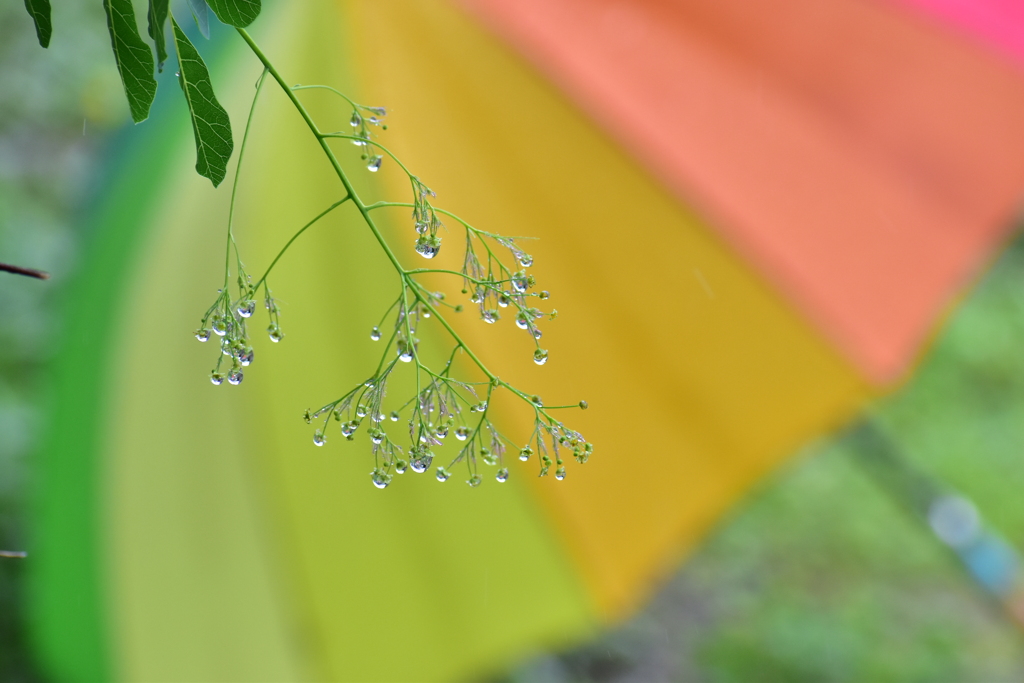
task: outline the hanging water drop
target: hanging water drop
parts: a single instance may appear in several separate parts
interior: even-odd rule
[[[240,302],[236,308],[238,315],[244,318],[248,318],[252,316],[256,307],[256,303],[253,299],[248,301]]]
[[[467,479],[467,484],[471,487],[477,487],[482,481],[482,477],[478,474],[473,474],[468,481]]]
[[[524,462],[528,461],[533,452],[531,448],[527,446],[521,449],[519,456],[519,460]]]
[[[492,309],[489,309],[484,311],[482,315],[482,319],[486,322],[490,324],[494,323],[499,319],[499,315],[497,311]]]
[[[560,481],[564,479],[566,475],[566,471],[564,466],[562,466],[557,468],[555,475],[555,478]]]
[[[316,446],[323,446],[326,440],[325,436],[321,430],[317,429],[314,433],[313,437],[313,441]]]
[[[249,366],[253,362],[254,356],[254,350],[251,348],[249,348],[239,355],[238,360],[242,366]]]
[[[469,429],[465,426],[461,426],[456,429],[455,434],[456,438],[461,441],[465,441],[468,437],[469,433]]]
[[[341,426],[341,432],[344,437],[349,438],[356,432],[357,426],[352,422],[344,422]]]
[[[524,330],[529,327],[529,322],[526,317],[522,314],[520,314],[515,321],[516,326]]]
[[[441,239],[435,235],[423,235],[416,240],[415,247],[416,252],[425,258],[432,259],[438,254],[441,244]]]
[[[272,325],[268,327],[268,334],[271,341],[275,343],[280,342],[283,337],[282,333],[277,325]]]
[[[517,255],[517,259],[521,267],[526,268],[533,266],[533,257],[530,255],[520,251]]]
[[[360,126],[362,122],[362,118],[357,111],[353,111],[352,115],[350,119],[350,124],[354,129]]]
[[[212,372],[210,376],[211,383],[218,386],[222,384],[225,378],[223,374],[218,372]]]
[[[212,321],[212,328],[213,332],[219,336],[224,336],[227,332],[228,326],[225,320],[219,316],[215,316]]]
[[[537,349],[534,353],[534,362],[538,365],[543,365],[547,362],[548,358],[548,351],[543,349]]]
[[[210,337],[210,330],[204,328],[196,329],[195,335],[196,339],[201,342],[207,342]]]
[[[437,468],[436,477],[439,482],[443,482],[447,481],[450,477],[450,473],[446,471],[444,467]]]
[[[233,369],[228,375],[228,382],[233,385],[239,385],[243,380],[243,374],[241,370],[237,369]]]
[[[397,422],[399,419],[399,414],[397,411],[393,411],[390,416],[390,420]]]
[[[382,157],[378,155],[374,155],[369,158],[367,165],[367,169],[371,172],[376,172],[380,169],[382,162]]]
[[[409,464],[405,460],[399,459],[395,461],[395,470],[397,474],[404,474]]]
[[[370,336],[371,340],[376,341],[380,341],[382,334],[379,328],[375,326],[372,330]]]
[[[373,485],[379,489],[387,488],[391,480],[391,475],[378,468],[371,473]]]
[[[496,481],[503,483],[507,481],[509,474],[508,468],[502,468],[497,471],[496,476]]]

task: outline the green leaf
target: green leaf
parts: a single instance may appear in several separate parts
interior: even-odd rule
[[[210,35],[209,22],[209,8],[205,0],[188,0],[188,5],[192,13],[193,18],[200,32],[204,38],[209,39]]]
[[[34,22],[39,42],[43,48],[47,48],[50,40],[52,30],[51,21],[51,10],[49,0],[25,0],[25,6]]]
[[[233,146],[229,117],[214,95],[208,69],[197,51],[172,16],[171,20],[179,66],[179,81],[190,111],[197,151],[196,169],[199,174],[210,179],[215,187],[223,181]]]
[[[206,0],[210,7],[221,22],[236,27],[246,27],[256,19],[261,9],[261,0]]]
[[[128,101],[133,120],[137,123],[146,120],[156,92],[157,84],[154,75],[154,59],[150,49],[139,35],[131,0],[103,0],[114,55]]]
[[[161,72],[167,57],[165,42],[164,28],[168,14],[168,0],[149,0],[148,21],[148,32],[154,44],[157,54],[157,67]]]

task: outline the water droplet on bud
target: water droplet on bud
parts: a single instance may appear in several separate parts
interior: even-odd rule
[[[325,436],[322,431],[318,429],[314,432],[313,441],[315,445],[319,446],[323,446],[326,440]]]
[[[497,471],[496,476],[496,481],[503,483],[508,480],[509,472],[507,468],[502,468]]]
[[[455,434],[456,438],[461,441],[464,441],[468,438],[469,432],[468,428],[464,426],[461,426],[456,429]]]
[[[205,342],[209,340],[210,334],[210,330],[204,328],[196,329],[195,335],[196,339],[201,342]]]
[[[369,158],[367,165],[367,169],[371,172],[376,172],[380,169],[382,162],[382,156],[374,155]]]
[[[534,362],[538,365],[543,365],[547,362],[548,358],[548,351],[543,349],[537,349],[534,353]]]
[[[482,477],[478,474],[473,474],[469,480],[467,480],[467,484],[471,487],[477,487],[482,481]]]
[[[435,235],[422,235],[416,240],[415,247],[416,252],[425,258],[430,259],[434,258],[439,252],[441,244],[441,239]]]
[[[228,382],[233,385],[239,385],[243,380],[243,374],[241,370],[233,369],[228,375]]]

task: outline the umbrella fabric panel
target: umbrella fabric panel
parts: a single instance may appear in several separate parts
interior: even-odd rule
[[[465,0],[461,3],[564,91],[625,150],[639,160],[677,196],[693,204],[736,249],[770,279],[877,385],[887,386],[905,373],[955,292],[966,284],[1006,233],[1024,182],[1024,157],[1014,152],[1024,143],[1024,81],[1013,67],[951,34],[937,31],[914,15],[871,0],[784,0],[770,3],[712,0],[618,2]]]
[[[570,467],[566,482],[530,478],[533,489],[559,531],[602,615],[617,619],[630,611],[749,486],[806,440],[842,422],[872,393],[862,375],[749,265],[738,258],[696,214],[662,189],[663,185],[521,58],[498,42],[468,14],[436,2],[354,3],[349,6],[362,43],[357,51],[362,90],[394,107],[389,145],[401,151],[407,165],[438,191],[438,203],[480,226],[506,234],[542,235],[527,247],[536,258],[537,287],[551,290],[551,301],[564,315],[542,326],[552,360],[540,369],[530,363],[531,341],[504,321],[482,326],[472,313],[457,321],[489,360],[505,354],[501,377],[513,377],[549,402],[590,401],[590,410],[562,416],[597,445],[589,465]],[[459,248],[445,247],[435,261],[459,258]],[[461,236],[453,226],[445,245],[458,243]],[[396,192],[403,190],[400,175],[390,175]]]

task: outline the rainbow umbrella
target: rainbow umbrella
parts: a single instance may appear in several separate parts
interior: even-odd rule
[[[439,204],[499,233],[536,235],[537,270],[564,316],[545,330],[553,362],[536,368],[520,336],[464,319],[461,329],[505,373],[542,395],[591,402],[574,424],[598,446],[592,461],[560,483],[516,467],[508,484],[471,489],[407,475],[383,493],[369,486],[364,448],[333,443],[314,449],[300,412],[363,376],[376,357],[367,333],[390,299],[391,275],[356,218],[340,209],[302,236],[274,273],[288,339],[256,346],[258,361],[240,388],[213,387],[204,377],[211,353],[188,334],[217,289],[228,195],[193,174],[190,132],[177,94],[165,82],[151,120],[119,138],[103,196],[90,215],[92,237],[65,314],[65,351],[55,363],[55,425],[40,463],[33,565],[36,634],[43,660],[57,678],[73,680],[427,680],[464,678],[499,670],[527,652],[574,642],[634,610],[748,488],[806,441],[848,422],[869,401],[905,380],[940,319],[1004,241],[1024,184],[1024,17],[1010,0],[778,0],[754,3],[743,0],[408,0],[402,3],[323,0],[269,5],[251,31],[289,80],[332,84],[391,111],[387,143],[439,193]],[[340,196],[336,181],[294,111],[274,92],[257,109],[235,224],[248,262],[266,264],[293,231]],[[202,44],[221,98],[239,127],[261,67],[226,30]],[[386,168],[363,188],[370,197],[401,199],[408,182]],[[316,118],[330,122],[345,113],[324,93],[305,93]],[[391,235],[407,244],[407,215],[395,215]]]

